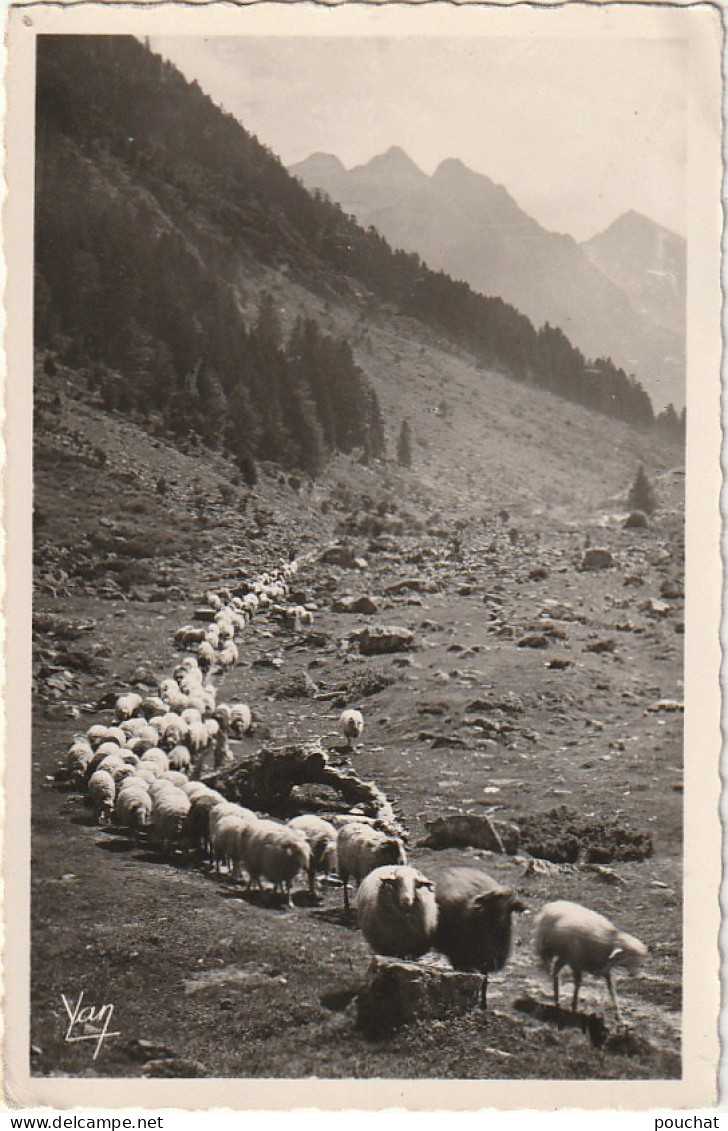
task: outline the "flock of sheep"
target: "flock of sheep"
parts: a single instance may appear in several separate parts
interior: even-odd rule
[[[212,754],[215,768],[234,760],[227,740],[251,732],[252,714],[247,703],[219,704],[209,673],[215,664],[222,671],[238,662],[238,638],[252,617],[262,609],[278,614],[297,630],[311,623],[312,613],[300,606],[285,606],[297,563],[290,562],[249,582],[244,596],[234,596],[227,590],[205,595],[214,619],[203,628],[187,625],[174,634],[177,647],[197,654],[184,656],[153,697],[131,692],[117,697],[113,725],[97,725],[74,737],[66,753],[65,772],[73,783],[84,788],[98,823],[110,821],[158,844],[165,856],[180,848],[201,853],[218,872],[260,890],[265,878],[290,906],[293,881],[304,872],[312,899],[317,896],[317,875],[336,872],[343,886],[344,909],[349,910],[349,881],[357,884],[356,919],[367,942],[376,954],[407,960],[419,959],[432,949],[447,957],[455,969],[484,974],[481,1002],[485,1006],[488,975],[504,968],[511,952],[512,914],[525,908],[515,893],[481,870],[470,867],[445,868],[433,881],[408,863],[403,841],[361,817],[343,816],[328,820],[306,813],[283,824],[230,801],[200,780],[204,761]],[[555,1004],[559,1005],[559,974],[568,966],[575,982],[571,1009],[576,1010],[583,974],[604,977],[618,1020],[620,1015],[611,975],[615,966],[636,974],[648,950],[641,941],[621,931],[605,917],[578,904],[561,900],[545,905],[536,918],[534,939],[537,957],[552,974]],[[364,720],[360,711],[348,709],[341,714],[340,727],[349,745],[363,733]]]

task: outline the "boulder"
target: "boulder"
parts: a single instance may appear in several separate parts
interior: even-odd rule
[[[415,640],[414,633],[405,627],[397,626],[366,626],[349,634],[349,641],[358,647],[361,653],[366,656],[403,651],[415,648]]]
[[[465,814],[455,814],[448,817],[440,817],[425,823],[429,835],[421,842],[423,846],[435,849],[469,846],[512,855],[518,851],[520,842],[520,832],[516,825],[506,822],[493,821],[485,815]]]
[[[356,555],[350,546],[340,543],[326,549],[320,556],[319,560],[324,563],[351,569],[358,568]]]
[[[356,597],[354,596],[347,596],[336,599],[332,606],[332,611],[340,613],[364,614],[368,615],[378,613],[379,606],[374,599],[366,595]]]
[[[579,568],[584,571],[600,570],[610,568],[615,564],[613,556],[611,552],[604,548],[591,547],[584,552]]]
[[[635,510],[630,513],[623,523],[623,528],[628,529],[647,529],[649,525],[647,516],[642,510]]]
[[[370,1038],[378,1037],[412,1021],[442,1019],[474,1010],[480,1006],[483,978],[480,974],[466,973],[422,965],[418,963],[374,956],[368,971],[365,983],[357,997],[357,1028]]]

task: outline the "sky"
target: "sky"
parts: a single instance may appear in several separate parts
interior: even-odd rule
[[[640,212],[684,236],[686,232],[686,50],[684,40],[672,38],[373,36],[152,37],[151,47],[173,63],[289,165],[317,152],[333,153],[349,168],[397,145],[429,174],[446,158],[455,158],[506,187],[519,205],[546,228],[587,240],[629,209]]]

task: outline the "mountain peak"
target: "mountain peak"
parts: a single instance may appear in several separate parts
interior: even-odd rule
[[[289,167],[289,171],[298,176],[306,172],[311,173],[316,172],[331,175],[345,174],[346,170],[340,159],[335,155],[318,151],[303,160]]]
[[[400,177],[405,176],[411,178],[424,179],[426,175],[400,146],[393,145],[387,149],[385,153],[374,156],[366,163],[350,171],[374,173],[379,176],[383,174]]]

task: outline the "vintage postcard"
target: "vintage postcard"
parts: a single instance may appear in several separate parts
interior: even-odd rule
[[[543,1109],[708,1107],[716,1102],[719,1049],[720,724],[721,16],[714,5],[306,4],[13,5],[7,19],[5,256],[6,370],[5,1102],[11,1107]]]

